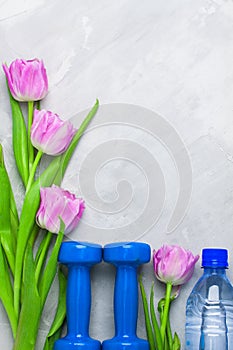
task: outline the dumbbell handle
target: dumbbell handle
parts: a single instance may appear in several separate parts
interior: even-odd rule
[[[68,334],[74,336],[80,336],[84,337],[89,336],[89,323],[90,319],[91,299],[90,269],[88,266],[83,265],[69,264],[67,292],[67,322]]]
[[[116,336],[122,336],[126,335],[128,336],[132,336],[136,334],[137,321],[138,309],[138,294],[137,271],[137,267],[132,265],[118,265],[117,268],[115,285],[114,300],[115,329]]]

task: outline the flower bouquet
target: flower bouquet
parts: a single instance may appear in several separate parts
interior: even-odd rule
[[[169,315],[171,304],[178,296],[182,285],[188,281],[193,275],[195,265],[199,258],[199,255],[195,256],[189,251],[177,245],[164,245],[157,251],[154,250],[153,255],[153,263],[155,275],[158,280],[166,284],[166,290],[165,295],[158,303],[159,322],[157,318],[154,305],[154,282],[151,287],[150,298],[149,303],[147,300],[145,289],[141,278],[139,281],[143,304],[147,335],[150,346],[150,350],[180,350],[180,341],[176,332],[172,335],[170,320]]]
[[[66,279],[57,262],[58,252],[64,236],[75,228],[82,215],[84,208],[84,201],[66,190],[59,187],[63,178],[70,159],[82,135],[98,109],[98,99],[78,130],[68,121],[64,121],[56,114],[50,111],[40,109],[40,100],[44,98],[48,91],[48,80],[46,70],[42,61],[37,59],[29,60],[16,59],[9,67],[3,63],[3,68],[6,76],[12,115],[12,141],[15,163],[25,190],[22,208],[19,212],[3,157],[4,149],[0,145],[0,291],[0,298],[8,316],[14,341],[13,350],[31,350],[35,349],[41,317],[51,286],[58,272],[59,288],[56,312],[45,341],[44,350],[53,349],[54,341],[59,338],[65,317],[65,301]],[[36,171],[44,153],[53,156],[47,168],[38,176]],[[22,111],[21,103],[28,104],[27,122]]]

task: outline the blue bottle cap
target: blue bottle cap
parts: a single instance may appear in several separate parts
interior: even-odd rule
[[[215,248],[207,248],[202,250],[202,267],[222,268],[227,268],[228,266],[228,253],[227,249]]]

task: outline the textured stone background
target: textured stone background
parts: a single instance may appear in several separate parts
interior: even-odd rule
[[[163,243],[178,244],[190,249],[196,254],[200,254],[203,247],[212,246],[229,248],[229,263],[233,266],[233,50],[233,2],[229,0],[184,0],[156,1],[122,0],[111,2],[106,0],[94,1],[70,0],[66,2],[60,0],[6,1],[0,2],[0,61],[9,63],[16,58],[42,58],[47,68],[50,86],[49,94],[42,103],[42,107],[52,110],[65,119],[81,120],[82,111],[89,110],[98,96],[101,105],[108,104],[109,110],[101,109],[95,119],[96,127],[84,136],[68,171],[64,186],[70,187],[86,199],[87,209],[82,221],[72,238],[102,243],[126,240],[136,240],[139,236],[135,230],[141,230],[140,240],[147,242],[157,250]],[[187,180],[192,182],[192,191],[189,205],[180,224],[169,233],[167,227],[175,205],[180,186],[186,186],[186,181],[180,184],[174,159],[170,157],[170,151],[159,138],[161,127],[150,136],[150,126],[152,122],[147,112],[141,115],[140,129],[128,125],[130,114],[125,110],[126,117],[114,122],[116,107],[120,105],[124,114],[124,103],[140,106],[159,115],[170,126],[170,130],[176,130],[188,153],[193,173]],[[93,304],[91,322],[91,335],[101,340],[113,336],[112,298],[114,278],[114,270],[103,263],[93,270]],[[0,139],[3,144],[7,160],[7,165],[18,201],[22,198],[22,187],[17,177],[11,155],[11,120],[3,73],[0,77],[0,112],[1,116]],[[171,311],[173,324],[184,342],[185,301],[201,271],[199,262],[193,278],[182,290]],[[157,217],[149,229],[144,221],[135,228],[136,216],[143,213],[149,192],[153,190],[154,204],[147,209],[152,217],[155,209]],[[4,311],[0,311],[0,346],[6,350],[11,349],[12,340]],[[150,159],[140,167],[145,151],[150,153],[163,175],[166,194],[156,189],[156,181],[160,181]],[[121,193],[126,200],[129,195],[128,211],[123,208],[105,214],[106,204],[112,205]],[[148,291],[153,278],[152,265],[143,267],[144,280]],[[51,296],[41,329],[41,340],[48,325],[49,314],[54,304]],[[91,161],[85,168],[84,160],[92,151],[100,162],[93,170]],[[138,335],[145,337],[143,314],[140,303],[139,310]],[[112,141],[110,150],[120,150],[119,158],[116,154],[107,161],[108,147],[101,144]],[[128,159],[127,151],[133,141],[138,161]],[[85,189],[92,183],[98,196],[92,198],[95,192],[85,194]],[[163,208],[158,216],[157,199],[164,199]],[[164,287],[156,283],[157,299],[161,294]],[[103,125],[98,121],[106,121],[109,112],[112,125]],[[125,227],[124,233],[117,234],[117,226]],[[147,181],[151,172],[155,175],[153,183]],[[121,183],[121,190],[117,187],[118,179],[127,181]],[[78,173],[82,175],[83,185],[79,183]],[[229,276],[233,280],[233,269],[229,269]],[[126,148],[120,146],[123,138]],[[39,342],[38,349],[43,349]],[[130,185],[131,191],[126,193]]]

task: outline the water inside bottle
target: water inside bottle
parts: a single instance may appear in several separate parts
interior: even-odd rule
[[[219,285],[213,285],[209,287],[208,295],[208,299],[203,307],[202,314],[202,321],[200,343],[199,350],[228,350],[227,335],[226,316],[226,312],[224,307],[220,300],[219,293]]]

